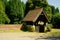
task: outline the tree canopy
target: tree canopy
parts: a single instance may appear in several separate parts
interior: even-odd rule
[[[60,28],[59,25],[60,27],[60,12],[58,15],[58,13],[54,15],[53,14],[53,18],[52,23],[54,27],[59,28]]]
[[[13,24],[20,24],[22,20],[24,17],[24,15],[25,17],[27,13],[31,10],[36,8],[40,8],[43,7],[44,11],[48,16],[51,21],[51,22],[53,25],[57,25],[58,24],[59,25],[60,20],[59,22],[60,18],[59,9],[54,7],[53,5],[49,5],[47,1],[48,0],[27,0],[26,4],[23,4],[25,3],[20,0],[8,0],[10,1],[4,0],[0,0],[0,24],[10,24],[8,23]]]
[[[23,19],[24,11],[24,3],[20,1],[22,0],[11,0],[7,3],[9,4],[6,6],[6,12],[8,15],[11,21],[10,23],[12,24],[16,24],[21,23],[22,17]]]
[[[5,13],[5,9],[2,1],[0,1],[0,24],[3,24],[11,22],[10,21],[8,17]]]

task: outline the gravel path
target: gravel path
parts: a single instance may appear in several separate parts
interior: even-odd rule
[[[39,33],[26,33],[22,32],[20,33],[0,33],[0,40],[60,40],[60,36],[51,35],[47,35],[43,33],[37,34]]]

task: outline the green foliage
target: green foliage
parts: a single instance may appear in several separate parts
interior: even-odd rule
[[[35,31],[35,25],[31,25],[28,29],[28,31],[32,32]]]
[[[3,5],[2,1],[0,1],[0,24],[3,24],[11,22],[10,21],[8,17],[5,13],[5,9]]]
[[[52,10],[50,5],[49,5],[45,7],[44,10],[48,17],[51,22],[52,14]]]
[[[55,7],[53,6],[51,6],[52,9],[52,13],[54,16],[55,12]]]
[[[23,23],[22,29],[20,30],[27,31],[28,31],[28,26],[27,28],[26,23]]]
[[[35,31],[35,25],[28,25],[25,23],[23,23],[22,31],[23,29],[23,31],[27,31],[31,32]]]
[[[22,0],[10,0],[7,5],[6,8],[6,12],[9,17],[11,21],[10,23],[13,24],[17,24],[21,23],[22,18],[23,20],[24,14],[24,6],[25,6],[23,2],[20,1]]]
[[[55,6],[51,6],[52,12],[53,15],[57,13],[59,13],[59,9],[54,7]]]
[[[45,27],[45,31],[44,29],[45,33],[47,31],[51,31],[52,28],[52,24],[47,24]]]
[[[59,9],[57,7],[55,10],[55,13],[59,13]]]
[[[26,4],[26,8],[25,13],[26,11],[25,16],[27,12],[32,9],[37,8],[44,7],[48,5],[47,1],[45,0],[27,0]]]
[[[54,7],[54,6],[48,4],[47,0],[27,0],[26,5],[22,2],[20,1],[22,0],[8,0],[10,1],[4,0],[0,0],[0,24],[9,23],[13,24],[17,24],[21,23],[22,20],[29,10],[37,8],[43,7],[45,12],[47,15],[49,19],[49,21],[50,19],[52,24],[57,26],[58,25],[59,25],[60,20],[59,22],[60,18],[59,9]],[[11,23],[10,21],[11,19]]]
[[[24,15],[25,11],[24,13],[25,9],[25,5],[22,1],[21,3],[21,9],[20,7],[21,11],[20,12],[22,16],[23,19],[24,17]]]
[[[28,0],[27,2],[29,5],[29,7],[36,7],[34,8],[39,7],[44,7],[48,4],[46,0]]]
[[[58,13],[57,12],[54,16],[53,14],[52,23],[55,27],[60,28],[59,25],[60,27],[60,14]]]
[[[7,4],[7,0],[0,0],[2,1],[4,5],[2,6],[6,6]]]
[[[52,10],[52,18],[51,22],[55,28],[56,27],[59,28],[60,23],[59,25],[60,20],[59,22],[60,19],[59,16],[60,18],[59,9],[54,7],[55,6],[51,6]]]

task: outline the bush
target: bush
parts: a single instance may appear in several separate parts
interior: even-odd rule
[[[33,32],[35,31],[35,25],[31,25],[28,29],[28,31]]]
[[[52,24],[49,24],[45,26],[45,33],[47,31],[51,31],[52,27]]]
[[[21,30],[26,31],[28,31],[28,26],[27,28],[26,23],[24,23]]]
[[[24,23],[22,29],[23,31],[27,31],[31,32],[35,31],[35,26],[33,25],[26,25],[26,23]]]

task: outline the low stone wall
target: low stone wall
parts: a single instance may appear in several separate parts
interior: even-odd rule
[[[22,26],[22,24],[17,25],[17,24],[12,25],[14,24],[8,24],[10,25],[7,24],[5,25],[0,25],[0,30],[21,30]]]

